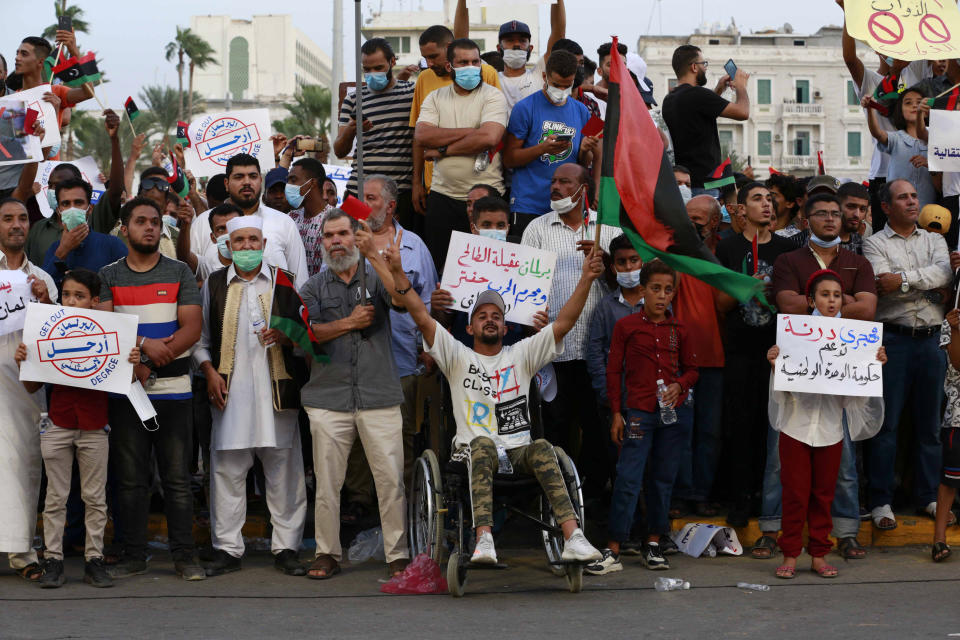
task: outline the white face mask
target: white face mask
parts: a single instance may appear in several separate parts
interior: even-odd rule
[[[507,240],[507,232],[505,229],[485,228],[484,229],[478,228],[476,233],[480,236],[504,242]]]
[[[574,208],[575,204],[575,200],[583,187],[582,185],[581,188],[571,196],[566,197],[559,200],[551,200],[550,203],[551,209],[559,214],[565,214]]]
[[[229,245],[229,234],[225,233],[217,238],[217,247],[219,255],[228,260],[232,260],[232,254]]]
[[[624,272],[617,272],[616,275],[617,281],[620,286],[625,289],[631,289],[637,287],[640,282],[640,269],[632,271]]]
[[[685,205],[693,198],[691,188],[685,185],[679,185],[678,187],[682,198]]]
[[[563,105],[571,94],[571,88],[562,89],[548,85],[546,88],[546,92],[549,98],[554,104]]]
[[[523,50],[510,49],[503,51],[502,58],[505,65],[506,66],[512,69],[520,69],[524,67],[527,61],[528,53]]]

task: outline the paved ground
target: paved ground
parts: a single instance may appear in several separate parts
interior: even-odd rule
[[[185,583],[173,576],[171,563],[159,556],[148,574],[118,582],[113,589],[96,590],[81,582],[82,566],[80,559],[67,559],[68,583],[60,589],[44,591],[27,584],[8,571],[0,572],[0,638],[265,638],[564,638],[817,638],[943,638],[960,635],[960,560],[942,565],[931,564],[927,548],[872,550],[868,560],[844,563],[837,557],[842,576],[828,581],[802,570],[794,581],[777,581],[771,576],[777,562],[737,558],[694,559],[672,556],[673,571],[656,573],[643,569],[636,558],[627,558],[624,572],[597,578],[586,577],[582,594],[567,593],[565,581],[548,573],[540,551],[501,549],[500,556],[512,566],[506,571],[477,571],[470,574],[466,598],[456,600],[448,596],[392,596],[379,593],[379,581],[386,575],[380,565],[369,563],[350,569],[326,583],[284,576],[273,570],[270,555],[261,552],[245,559],[242,572],[197,583]],[[658,593],[651,587],[658,574],[685,578],[694,585],[690,591]],[[733,586],[739,581],[771,584],[769,593],[745,592]]]

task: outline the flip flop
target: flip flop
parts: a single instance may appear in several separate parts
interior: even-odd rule
[[[837,550],[843,558],[848,560],[857,559],[863,559],[866,555],[866,550],[859,542],[856,537],[847,537],[839,540],[837,546]]]
[[[796,567],[786,566],[788,565],[782,565],[777,568],[775,572],[775,577],[783,579],[791,579],[795,578],[796,574]]]
[[[771,536],[763,534],[756,542],[751,549],[750,552],[751,557],[755,559],[770,559],[777,550],[776,540]]]
[[[932,560],[938,563],[947,560],[952,554],[950,547],[944,542],[934,542],[932,549]]]
[[[309,579],[322,580],[328,579],[341,572],[340,564],[329,554],[324,554],[317,557],[308,569],[307,576]],[[317,576],[312,572],[319,572],[320,571],[324,572]]]
[[[30,582],[37,582],[43,575],[43,570],[36,561],[16,570],[18,576]]]
[[[898,527],[893,511],[889,505],[882,505],[871,510],[871,517],[875,527],[880,530],[892,530]]]
[[[838,570],[837,568],[827,564],[826,564],[818,568],[813,569],[820,577],[825,578],[836,578],[838,575]]]

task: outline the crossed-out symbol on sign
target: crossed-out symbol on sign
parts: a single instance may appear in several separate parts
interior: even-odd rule
[[[904,38],[905,34],[904,27],[900,19],[894,14],[888,11],[877,11],[868,18],[867,28],[873,38],[881,44],[890,46],[899,44]],[[944,44],[950,41],[951,34],[945,22],[940,16],[933,14],[927,14],[920,19],[918,26],[918,35],[924,40],[933,44]]]

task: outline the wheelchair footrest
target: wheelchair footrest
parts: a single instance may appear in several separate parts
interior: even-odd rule
[[[587,566],[593,563],[594,561],[563,560],[562,560],[557,561],[548,562],[549,565],[554,566],[575,566],[579,565],[583,566]]]
[[[495,564],[490,564],[472,563],[468,561],[463,566],[471,571],[476,570],[504,570],[509,568],[509,565],[503,562],[499,562]]]

